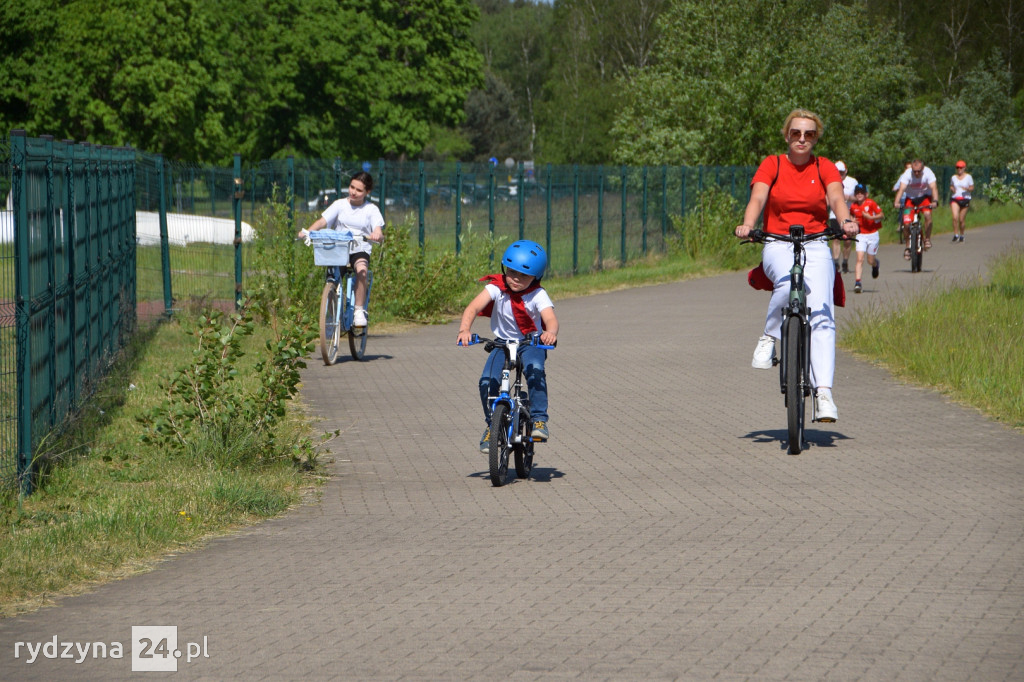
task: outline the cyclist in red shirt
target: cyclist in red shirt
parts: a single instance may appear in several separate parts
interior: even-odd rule
[[[862,184],[857,184],[854,189],[854,201],[851,207],[851,213],[858,219],[860,231],[856,239],[856,249],[857,255],[855,269],[855,280],[854,293],[861,293],[863,288],[861,278],[865,254],[872,269],[872,278],[877,278],[879,274],[879,262],[877,255],[879,244],[879,231],[883,216],[883,212],[874,200],[867,197],[867,188]]]
[[[857,222],[850,215],[838,170],[829,159],[814,156],[812,151],[824,128],[820,118],[811,111],[796,108],[786,119],[781,131],[788,147],[787,153],[764,159],[752,179],[750,199],[744,213],[743,223],[734,229],[735,236],[745,240],[763,214],[766,232],[770,234],[788,234],[790,224],[804,225],[806,234],[824,233],[830,207],[846,234],[853,237],[857,232]],[[837,410],[832,395],[835,361],[835,322],[832,297],[836,272],[830,248],[825,239],[806,242],[804,275],[807,288],[807,303],[810,308],[811,341],[810,348],[811,381],[815,387],[815,413],[821,422],[836,422]],[[776,340],[781,337],[782,309],[789,299],[790,273],[793,262],[792,249],[788,243],[769,240],[763,247],[762,262],[765,273],[774,284],[763,332],[755,350],[752,366],[758,369],[771,369]]]

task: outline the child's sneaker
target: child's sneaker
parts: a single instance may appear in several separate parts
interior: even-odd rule
[[[531,435],[533,442],[546,442],[549,437],[549,432],[545,421],[536,421],[533,425]]]
[[[860,280],[856,280],[854,288],[854,292],[858,294],[862,292],[862,283]]]
[[[358,327],[363,327],[367,326],[367,314],[365,309],[356,307],[354,311],[353,318],[353,326]]]
[[[848,260],[843,258],[842,263],[842,273],[844,274],[848,274],[849,270],[848,269]]]
[[[880,263],[879,259],[876,256],[875,262],[871,270],[872,278],[877,279],[879,275]]]
[[[488,426],[483,433],[480,443],[480,452],[484,454],[488,454],[489,452],[490,430]]]

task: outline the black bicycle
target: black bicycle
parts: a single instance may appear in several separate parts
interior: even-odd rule
[[[483,342],[485,351],[489,353],[496,348],[502,348],[504,352],[504,361],[498,395],[488,397],[492,401],[489,450],[489,474],[493,486],[500,487],[507,482],[510,454],[514,455],[515,469],[518,478],[527,479],[532,471],[534,452],[534,443],[531,432],[533,423],[530,411],[529,397],[523,382],[523,367],[521,352],[530,346],[548,350],[553,349],[554,345],[545,345],[540,342],[540,333],[536,332],[521,340],[486,339],[474,334],[468,346]]]
[[[780,382],[787,412],[788,436],[788,450],[790,454],[799,454],[806,446],[804,439],[806,398],[813,394],[810,371],[810,310],[806,300],[806,290],[804,282],[804,267],[806,263],[805,243],[816,240],[839,238],[840,234],[832,230],[821,233],[805,234],[803,225],[790,225],[788,235],[769,234],[760,229],[751,231],[746,243],[763,243],[769,240],[788,242],[793,246],[794,261],[790,272],[791,284],[788,304],[782,310],[781,355],[772,362],[780,366]]]
[[[922,207],[912,205],[904,209],[904,219],[909,218],[909,222],[904,225],[908,232],[907,245],[907,250],[909,253],[912,273],[921,272],[922,266],[924,247],[924,241],[921,222]]]

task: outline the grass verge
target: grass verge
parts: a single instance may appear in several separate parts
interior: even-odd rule
[[[990,417],[1024,431],[1024,396],[1019,387],[1024,372],[1024,294],[1024,250],[1018,248],[1000,256],[991,264],[988,278],[955,283],[935,283],[911,301],[892,311],[860,310],[840,337],[840,345],[860,357],[883,366],[900,378],[937,389],[957,401],[978,408]]]
[[[6,617],[53,603],[54,597],[82,592],[92,585],[146,570],[168,554],[201,545],[204,540],[279,514],[314,492],[319,478],[315,460],[297,461],[284,457],[255,466],[230,467],[204,456],[200,448],[183,453],[139,442],[144,428],[136,419],[164,398],[159,376],[170,375],[182,358],[189,356],[193,340],[174,322],[139,333],[80,415],[59,438],[43,443],[37,455],[46,464],[36,493],[23,498],[8,488],[0,500],[0,616]],[[280,438],[298,443],[310,429],[299,416],[285,421]],[[245,340],[250,350],[266,341],[258,335]],[[250,353],[242,360],[254,364],[256,353]],[[240,374],[250,374],[243,362]]]

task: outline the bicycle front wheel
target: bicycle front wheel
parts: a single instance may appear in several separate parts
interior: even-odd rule
[[[493,410],[490,426],[489,461],[489,474],[493,486],[499,487],[505,484],[507,477],[510,451],[509,434],[511,422],[511,417],[508,404],[500,403]]]
[[[911,269],[913,273],[920,272],[922,267],[923,253],[923,247],[920,229],[914,229],[911,233]]]
[[[364,359],[366,345],[368,337],[368,324],[360,327],[355,326],[351,321],[353,313],[346,311],[348,316],[348,338],[349,346],[353,359],[360,361]],[[350,274],[347,282],[346,280],[347,304],[349,311],[355,311],[355,294],[356,280],[354,274]],[[366,305],[368,310],[369,300],[369,289],[366,296]]]
[[[785,367],[785,377],[788,432],[788,454],[799,454],[802,449],[805,399],[802,383],[802,373],[803,365],[801,349],[803,343],[802,330],[799,317],[793,316],[786,319],[784,334],[786,342]]]
[[[326,282],[322,292],[319,320],[321,353],[325,365],[331,366],[336,360],[340,337],[340,330],[338,310],[339,303],[338,288],[333,282]]]

